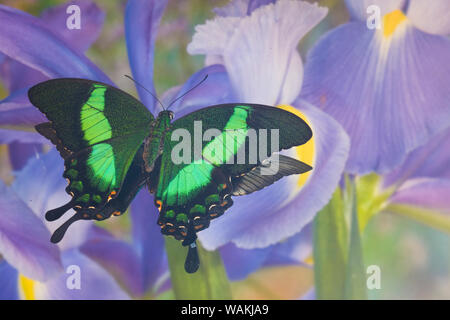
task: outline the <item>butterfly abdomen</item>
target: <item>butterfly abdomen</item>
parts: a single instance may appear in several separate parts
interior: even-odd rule
[[[170,119],[169,114],[162,113],[156,120],[152,122],[150,130],[148,137],[144,141],[144,150],[143,157],[145,165],[145,171],[148,172],[154,171],[153,170],[155,163],[159,156],[163,153],[164,142],[165,134],[169,131],[170,127]]]

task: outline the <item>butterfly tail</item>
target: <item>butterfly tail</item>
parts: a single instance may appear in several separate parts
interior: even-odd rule
[[[200,263],[196,241],[197,237],[196,232],[192,223],[191,223],[188,228],[188,233],[186,237],[182,243],[183,246],[189,246],[188,253],[185,262],[184,266],[187,273],[194,273],[198,270]]]

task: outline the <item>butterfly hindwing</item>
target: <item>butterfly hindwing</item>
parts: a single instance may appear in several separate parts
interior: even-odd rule
[[[64,212],[73,207],[80,213],[79,217],[85,219],[96,219],[100,220],[106,217],[101,210],[107,202],[118,196],[133,160],[144,139],[148,135],[153,116],[143,105],[131,96],[124,92],[107,84],[81,79],[54,79],[39,84],[31,88],[28,93],[30,101],[48,118],[49,122],[36,126],[36,130],[55,144],[65,162],[64,177],[70,181],[66,190],[73,198],[71,202],[65,206],[48,212],[46,216],[50,220],[54,220],[60,217]]]

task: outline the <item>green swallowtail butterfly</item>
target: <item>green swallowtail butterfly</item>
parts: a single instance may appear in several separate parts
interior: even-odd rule
[[[266,159],[250,161],[252,151],[260,156],[261,143],[253,143],[248,132],[252,130],[266,129],[267,146],[274,139],[278,140],[277,151],[306,143],[312,136],[312,131],[302,119],[292,113],[278,108],[253,104],[226,104],[207,107],[173,121],[173,113],[167,110],[161,111],[156,120],[146,107],[129,94],[107,84],[83,79],[54,79],[34,85],[27,93],[32,104],[45,114],[49,121],[36,126],[36,130],[54,144],[64,160],[65,168],[63,175],[68,181],[67,192],[72,198],[70,202],[58,208],[46,212],[46,220],[53,221],[58,219],[67,211],[74,208],[75,214],[60,226],[50,238],[53,243],[60,242],[71,223],[80,220],[101,220],[124,213],[139,190],[145,185],[153,195],[159,212],[158,222],[164,235],[171,235],[189,247],[185,265],[186,271],[191,273],[199,269],[199,260],[196,245],[196,233],[208,227],[211,219],[221,216],[233,203],[231,196],[241,196],[261,189],[288,175],[304,173],[312,169],[309,165],[283,155],[276,157],[267,155]],[[195,142],[178,153],[183,157],[189,157],[192,161],[172,161],[180,142],[173,138],[181,129],[191,134],[198,130],[197,123],[201,123],[200,134],[210,133],[208,138],[195,146]],[[262,172],[276,162],[277,169],[269,174]],[[244,155],[247,161],[239,161],[239,155]]]

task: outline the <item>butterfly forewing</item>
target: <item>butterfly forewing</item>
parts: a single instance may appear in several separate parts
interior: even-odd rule
[[[73,198],[70,205],[64,209],[73,207],[83,213],[83,218],[89,218],[102,219],[106,217],[99,210],[110,200],[117,197],[128,171],[137,151],[148,134],[153,117],[149,111],[138,101],[123,91],[103,83],[81,79],[54,79],[39,84],[29,89],[29,99],[40,111],[44,113],[50,122],[36,126],[37,131],[52,141],[57,147],[65,161],[65,168],[64,177],[70,181],[66,190]],[[58,210],[47,216],[52,220],[57,219],[64,211]]]

